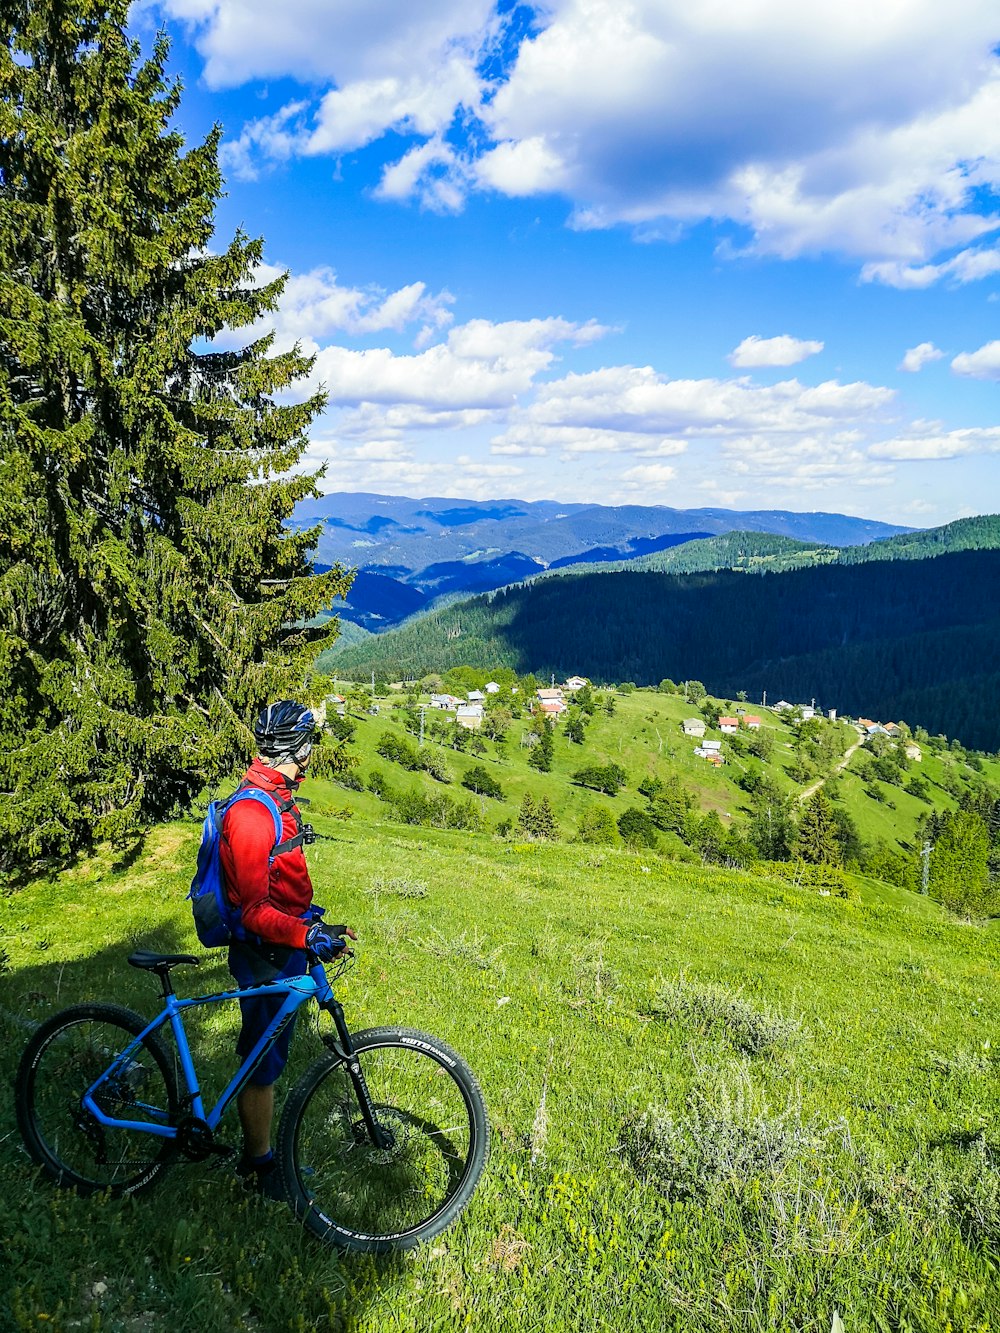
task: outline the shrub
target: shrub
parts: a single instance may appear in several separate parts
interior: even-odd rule
[[[419,769],[421,765],[417,750],[404,739],[389,732],[384,732],[377,743],[375,749],[380,756],[398,764],[405,769],[411,771]]]
[[[501,783],[482,765],[477,765],[467,771],[461,780],[462,785],[477,794],[498,800],[504,800],[504,795]]]
[[[376,898],[388,896],[406,899],[418,899],[426,897],[428,893],[427,885],[421,881],[408,879],[401,877],[388,877],[381,875],[376,875],[366,892]]]
[[[620,1151],[640,1177],[654,1185],[669,1199],[710,1199],[726,1186],[739,1190],[754,1180],[779,1178],[790,1164],[806,1155],[820,1140],[815,1129],[805,1125],[791,1112],[776,1116],[766,1114],[729,1116],[707,1105],[702,1098],[694,1098],[686,1113],[676,1118],[665,1108],[655,1106],[626,1121],[619,1140]]]
[[[404,823],[425,825],[439,828],[478,831],[483,827],[483,820],[472,798],[461,801],[454,800],[444,792],[426,796],[417,789],[409,791],[394,794],[391,799],[394,817]]]
[[[798,1024],[766,1008],[758,1009],[751,1006],[738,995],[717,984],[689,982],[682,976],[663,985],[649,1009],[650,1015],[661,1020],[674,1021],[713,1037],[720,1036],[745,1054],[754,1056],[764,1054],[788,1043],[799,1031]]]
[[[417,753],[420,768],[436,780],[446,784],[451,782],[451,776],[442,758],[427,747],[421,747]]]
[[[627,774],[621,766],[614,763],[604,765],[587,765],[575,772],[571,780],[576,784],[613,796],[617,795],[620,789],[626,784]]]
[[[368,776],[367,783],[368,790],[377,796],[380,800],[389,800],[391,797],[391,788],[384,774],[378,769],[373,769]]]
[[[620,833],[612,812],[602,805],[593,805],[586,810],[580,818],[578,826],[578,839],[584,843],[600,845],[614,845],[620,842]]]
[[[655,847],[657,842],[657,830],[650,816],[646,811],[630,806],[621,815],[618,820],[618,828],[622,838],[628,845],[634,847],[643,846],[651,848]]]
[[[793,861],[775,861],[759,863],[759,869],[770,876],[799,887],[847,899],[856,897],[856,890],[849,883],[840,867],[824,863],[813,863],[797,860]]]
[[[520,833],[530,838],[553,839],[558,837],[558,830],[552,809],[547,797],[543,797],[537,804],[529,791],[523,798],[518,817],[517,826]]]

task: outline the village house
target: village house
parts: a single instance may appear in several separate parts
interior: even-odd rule
[[[759,730],[761,726],[761,716],[748,714],[743,717],[743,724],[746,729],[753,730]]]
[[[737,717],[720,716],[719,721],[719,728],[722,732],[730,734],[736,733],[739,728],[739,721]]]
[[[887,722],[884,726],[885,733],[894,738],[898,738],[902,733],[901,726],[893,722]]]
[[[459,704],[456,710],[456,723],[468,729],[478,729],[482,726],[483,716],[483,705],[478,703]]]
[[[536,696],[539,701],[548,701],[555,700],[562,701],[563,697],[563,690],[559,687],[547,688],[538,688],[536,692]]]
[[[537,709],[540,713],[556,720],[564,713],[568,711],[568,707],[562,699],[547,699],[539,701]]]
[[[855,725],[858,727],[866,731],[877,725],[873,720],[866,718],[857,718]]]
[[[918,762],[922,762],[922,752],[920,746],[912,742],[906,744],[905,749],[906,758]]]
[[[430,702],[429,707],[437,709],[450,710],[458,707],[462,701],[452,694],[443,693],[430,695]]]
[[[485,695],[482,691],[474,690],[469,692],[467,697],[469,703],[482,703],[485,699]]]
[[[794,706],[789,702],[784,700],[780,700],[773,705],[773,711],[778,712],[789,712],[793,710]]]
[[[816,709],[812,706],[802,704],[804,705],[797,705],[801,716],[802,720],[810,720],[816,716]]]
[[[704,740],[702,744],[694,749],[694,753],[697,757],[702,758],[719,767],[724,762],[721,752],[722,741],[713,740]]]
[[[499,693],[501,686],[497,683],[492,681],[485,684],[485,693],[491,695]]]
[[[571,692],[581,689],[589,683],[588,679],[577,676],[571,676],[565,682],[563,688],[565,690]]]
[[[683,730],[685,735],[697,737],[703,737],[707,726],[702,718],[690,718],[683,721]]]

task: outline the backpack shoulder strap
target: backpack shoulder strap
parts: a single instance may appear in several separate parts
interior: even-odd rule
[[[272,858],[277,852],[283,832],[281,814],[278,804],[269,794],[262,789],[250,784],[239,789],[225,804],[225,812],[240,802],[246,800],[252,800],[268,809],[272,816],[274,824],[276,845],[271,854]]]
[[[272,814],[275,826],[275,844],[270,854],[271,859],[302,846],[305,840],[301,817],[296,808],[296,801],[291,797],[281,800],[263,789],[251,784],[245,784],[225,804],[226,809],[242,799],[252,799],[267,806]],[[289,812],[293,814],[297,833],[292,837],[282,841],[282,815]]]

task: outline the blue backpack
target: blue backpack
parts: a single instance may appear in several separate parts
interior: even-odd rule
[[[243,800],[253,800],[266,807],[273,816],[275,831],[275,845],[270,855],[269,864],[278,855],[303,843],[302,832],[282,844],[282,808],[274,798],[258,787],[244,786],[227,799],[210,802],[203,826],[196,871],[187,897],[191,900],[196,932],[202,945],[208,948],[217,948],[246,938],[239,909],[231,904],[226,889],[220,856],[223,817],[232,806]]]

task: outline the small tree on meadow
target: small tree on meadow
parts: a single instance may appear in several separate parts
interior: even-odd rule
[[[596,804],[591,806],[581,815],[578,825],[578,837],[581,842],[599,845],[617,845],[621,840],[619,829],[612,813],[606,806]]]
[[[657,831],[648,813],[635,807],[629,807],[618,817],[618,828],[624,842],[631,847],[644,847],[655,848],[657,841]]]
[[[973,811],[960,809],[943,815],[939,820],[939,828],[930,854],[929,885],[931,895],[951,910],[968,916],[988,914],[996,899],[996,892],[991,886],[989,874],[990,841],[988,827],[981,817]]]
[[[805,804],[799,825],[796,846],[796,854],[803,861],[812,864],[840,865],[842,861],[841,844],[838,827],[831,803],[823,790],[819,789]]]

